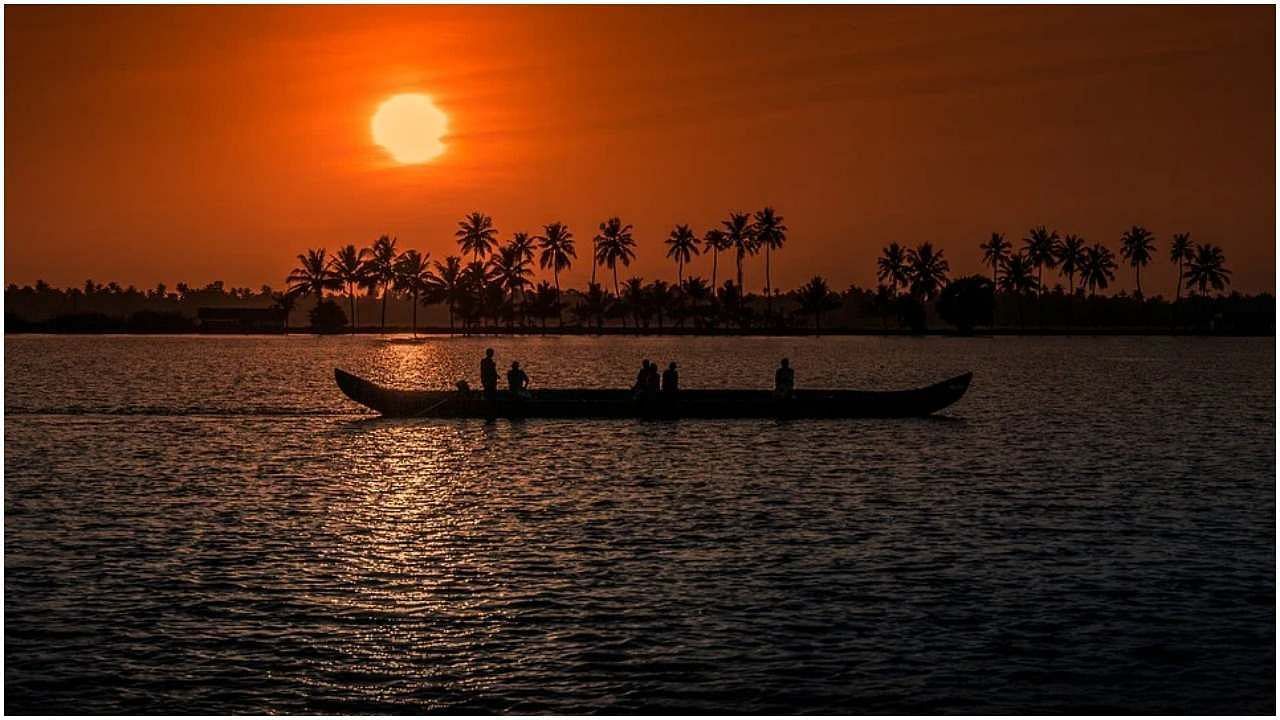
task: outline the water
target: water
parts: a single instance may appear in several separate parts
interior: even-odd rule
[[[1275,709],[1275,348],[1274,339],[1036,338],[435,339],[417,346],[371,338],[15,337],[5,338],[5,691],[7,712],[200,712],[663,711],[1273,713]],[[942,418],[901,421],[558,422],[382,421],[363,414],[332,387],[333,365],[393,383],[443,387],[471,375],[484,346],[524,361],[536,384],[609,386],[629,382],[640,357],[681,360],[685,387],[766,386],[778,356],[791,356],[802,384],[886,388],[920,385],[972,368],[972,390]]]

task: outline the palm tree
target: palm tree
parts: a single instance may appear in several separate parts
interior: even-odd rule
[[[604,258],[606,254],[602,254],[601,246],[607,244],[616,248],[625,245],[633,247],[634,243],[631,233],[633,228],[630,224],[624,226],[620,219],[615,216],[598,225],[599,233],[593,237],[593,259],[591,283],[596,283],[596,267],[605,263]],[[615,295],[617,284],[615,276]]]
[[[560,285],[558,281],[559,272],[569,269],[572,263],[571,259],[576,259],[573,237],[567,226],[559,222],[555,222],[544,226],[544,234],[535,238],[542,251],[539,260],[540,267],[544,269],[551,268],[553,272],[554,283],[556,294],[556,305],[559,324],[563,327],[563,320],[560,310]]]
[[[649,284],[645,290],[649,309],[655,314],[660,331],[664,327],[664,316],[671,314],[678,297],[678,286],[672,286],[662,280],[658,279]]]
[[[815,331],[820,331],[822,314],[827,311],[834,310],[840,306],[840,300],[830,289],[825,279],[820,276],[815,276],[803,286],[796,291],[800,306],[799,313],[813,315],[815,320]]]
[[[330,262],[331,273],[347,289],[352,316],[352,332],[358,327],[358,319],[356,301],[356,287],[365,283],[365,278],[368,271],[367,259],[371,253],[367,248],[357,249],[355,245],[348,244],[337,251]]]
[[[1074,278],[1076,273],[1080,271],[1086,258],[1086,249],[1084,239],[1077,235],[1067,234],[1056,249],[1056,258],[1060,273],[1068,277],[1068,286],[1073,294],[1075,290]]]
[[[1121,254],[1135,269],[1135,280],[1138,296],[1142,295],[1140,276],[1141,267],[1146,266],[1149,262],[1155,250],[1154,241],[1154,235],[1144,227],[1136,225],[1121,236]]]
[[[910,278],[911,293],[921,297],[925,300],[931,300],[946,283],[950,265],[943,256],[943,251],[934,249],[932,243],[926,242],[915,249],[908,251],[906,261],[907,273]]]
[[[601,233],[596,238],[596,252],[595,263],[608,266],[612,270],[615,288],[615,296],[619,294],[619,287],[617,275],[617,265],[620,261],[624,266],[628,266],[635,255],[634,249],[635,243],[631,233],[631,225],[622,226],[620,219],[615,217],[601,224]]]
[[[767,312],[772,315],[771,295],[772,297],[770,256],[772,250],[779,250],[786,241],[786,233],[788,229],[783,223],[784,217],[777,215],[772,207],[766,207],[754,214],[755,239],[758,247],[763,246],[765,250],[766,260],[766,290]]]
[[[510,245],[525,264],[533,262],[537,239],[524,232],[514,232]]]
[[[1230,282],[1231,271],[1225,268],[1225,258],[1222,249],[1212,244],[1197,245],[1193,259],[1188,263],[1187,274],[1187,281],[1189,286],[1198,288],[1201,296],[1206,295],[1210,286],[1219,291],[1223,291]]]
[[[719,229],[714,228],[708,230],[703,237],[703,253],[712,253],[713,259],[713,268],[711,282],[711,287],[714,288],[717,280],[718,262],[718,252],[729,249],[730,245],[727,235]]]
[[[729,246],[735,249],[737,270],[737,286],[740,292],[743,288],[743,278],[742,263],[745,255],[754,255],[758,249],[754,234],[754,228],[750,221],[750,216],[745,213],[731,212],[728,220],[722,221],[725,231],[726,239]]]
[[[677,324],[683,328],[685,313],[695,318],[695,325],[698,319],[713,296],[712,289],[703,278],[695,276],[686,279],[680,288],[680,292],[687,301],[687,305],[679,317]]]
[[[1010,259],[1012,244],[1006,240],[1004,234],[992,232],[990,241],[979,245],[983,253],[984,262],[991,265],[993,272],[993,284],[998,284],[998,270]]]
[[[1005,273],[998,284],[999,289],[1005,293],[1015,296],[1017,300],[1019,327],[1023,327],[1023,298],[1027,295],[1037,291],[1039,283],[1033,274],[1033,264],[1023,252],[1011,256],[1005,264]]]
[[[312,294],[316,296],[317,303],[321,301],[325,290],[336,290],[342,288],[342,282],[331,274],[324,249],[311,249],[297,256],[300,265],[292,270],[286,279],[290,294],[297,296]]]
[[[448,310],[451,333],[454,329],[455,311],[458,303],[467,292],[461,257],[457,256],[448,256],[443,264],[438,261],[434,261],[434,272],[430,272],[426,280],[429,294],[435,300],[446,303]]]
[[[649,314],[647,303],[648,299],[642,279],[638,277],[632,277],[624,282],[622,286],[622,293],[620,298],[631,312],[637,330],[640,329],[642,317],[647,327]],[[625,313],[624,315],[624,327],[625,325]]]
[[[381,290],[381,329],[385,332],[386,318],[386,308],[388,291],[395,278],[395,270],[394,266],[397,256],[396,246],[397,240],[386,235],[382,235],[373,244],[371,256],[368,266],[368,274],[366,281],[370,283],[370,288],[377,287]]]
[[[559,299],[558,290],[549,282],[543,279],[534,289],[530,303],[530,308],[533,315],[541,320],[541,327],[546,329],[546,319],[552,314],[558,314]]]
[[[1057,247],[1059,236],[1056,231],[1048,231],[1044,225],[1040,225],[1029,230],[1028,236],[1023,239],[1025,252],[1028,260],[1038,271],[1037,281],[1038,293],[1042,295],[1044,287],[1043,280],[1043,271],[1046,266],[1051,269],[1056,266],[1057,256]]]
[[[910,277],[907,266],[905,250],[895,242],[883,248],[881,257],[877,259],[877,277],[880,282],[888,282],[895,294],[900,286],[905,287],[910,284]]]
[[[490,256],[487,268],[487,274],[490,280],[509,294],[514,305],[517,292],[524,299],[524,289],[530,282],[528,278],[532,273],[519,247],[513,243],[502,247]]]
[[[699,250],[696,236],[689,226],[684,224],[679,224],[674,228],[665,242],[669,247],[666,257],[676,260],[678,271],[678,284],[683,284],[683,267],[694,256],[699,254]]]
[[[283,311],[283,329],[287,331],[289,316],[292,312],[296,304],[297,296],[286,292],[273,292],[270,296],[273,308]]]
[[[428,262],[429,254],[425,255],[411,249],[400,255],[395,264],[396,276],[394,282],[396,289],[402,292],[408,292],[412,299],[412,331],[416,336],[416,318],[419,299],[422,294],[430,291],[430,286],[431,275],[428,270]]]
[[[1085,252],[1085,260],[1080,269],[1082,287],[1088,287],[1091,298],[1097,289],[1106,289],[1110,281],[1114,280],[1117,266],[1114,255],[1108,248],[1097,242]]]
[[[1175,302],[1180,301],[1181,291],[1183,285],[1185,265],[1194,259],[1195,253],[1190,233],[1178,233],[1173,235],[1170,250],[1170,260],[1178,265],[1178,276]]]
[[[493,225],[492,218],[479,212],[472,212],[458,223],[459,229],[454,233],[463,255],[472,254],[474,260],[478,261],[490,253],[497,243],[497,230]]]

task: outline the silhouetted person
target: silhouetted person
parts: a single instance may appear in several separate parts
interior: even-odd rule
[[[670,394],[678,392],[679,388],[679,376],[676,363],[672,361],[667,369],[662,373],[661,382],[661,392]]]
[[[635,382],[632,389],[637,392],[643,391],[646,385],[649,366],[649,361],[644,359],[640,370],[638,371]]]
[[[521,369],[518,361],[513,361],[507,375],[507,380],[509,389],[512,394],[517,395],[524,396],[528,395],[529,379],[528,375]]]
[[[645,358],[642,362],[642,366],[637,376],[635,388],[637,395],[645,399],[651,399],[658,390],[660,385],[659,372],[656,364]]]
[[[488,348],[480,364],[480,372],[484,398],[488,402],[490,409],[490,420],[496,416],[498,374],[494,357],[494,352],[493,348]]]
[[[775,371],[775,395],[786,398],[792,397],[795,385],[795,375],[794,371],[790,366],[788,358],[783,358],[780,363],[780,367]]]

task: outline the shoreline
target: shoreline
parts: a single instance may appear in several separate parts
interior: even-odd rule
[[[335,332],[316,332],[308,328],[294,327],[279,331],[247,332],[143,332],[124,330],[80,331],[5,331],[5,336],[42,335],[64,336],[71,335],[247,337],[282,336],[394,336],[413,335],[425,337],[576,336],[668,337],[829,337],[859,336],[878,337],[1212,337],[1275,337],[1275,333],[1209,332],[1181,332],[1163,328],[1137,326],[1133,327],[1066,328],[1060,327],[1028,328],[980,328],[970,333],[962,333],[952,329],[934,329],[917,332],[905,329],[836,328],[832,329],[742,329],[644,328],[640,329],[616,327],[592,328],[573,327],[555,328],[481,328],[465,331],[435,326],[417,328],[416,332],[408,327],[364,328]]]

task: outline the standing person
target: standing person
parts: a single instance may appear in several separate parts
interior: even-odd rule
[[[480,363],[480,372],[483,395],[490,408],[490,421],[496,417],[497,405],[497,394],[498,374],[494,357],[494,352],[493,348],[487,348],[484,357]]]
[[[780,363],[780,367],[775,371],[775,395],[784,398],[791,398],[793,394],[795,385],[795,374],[789,363],[789,359],[783,358]]]
[[[667,369],[662,373],[661,384],[662,393],[673,394],[679,391],[679,376],[676,362],[672,361]]]

